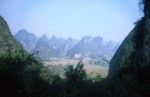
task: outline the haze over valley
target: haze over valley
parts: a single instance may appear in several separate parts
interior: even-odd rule
[[[44,61],[46,65],[57,65],[61,64],[63,65],[72,64],[76,64],[80,61],[82,60],[88,70],[88,66],[91,65],[96,69],[95,65],[99,66],[103,66],[107,68],[104,73],[102,72],[100,73],[103,73],[105,77],[106,76],[108,71],[109,62],[114,54],[118,48],[120,44],[121,43],[111,41],[111,40],[106,42],[103,38],[99,36],[95,37],[89,36],[85,36],[79,40],[71,38],[71,37],[64,39],[60,37],[59,38],[54,35],[50,38],[45,34],[40,37],[37,37],[35,34],[31,33],[24,29],[20,30],[19,30],[14,37],[22,44],[24,48],[27,52],[32,53],[36,52],[37,54],[36,56],[43,60]],[[100,68],[96,70],[97,72],[95,73],[98,73],[98,71],[101,71]]]
[[[42,60],[47,61],[64,60],[78,60],[76,61],[84,60],[88,61],[88,64],[96,65],[101,66],[109,66],[109,62],[113,56],[119,46],[126,36],[131,30],[134,26],[134,22],[135,22],[139,19],[141,15],[138,11],[139,11],[136,0],[130,1],[132,0],[122,1],[104,1],[106,0],[98,1],[92,1],[88,0],[88,1],[84,0],[82,1],[78,0],[68,1],[69,0],[63,1],[60,0],[56,1],[47,1],[49,0],[42,1],[38,0],[38,1],[32,0],[34,1],[26,0],[20,0],[10,1],[2,0],[0,3],[1,4],[0,13],[6,19],[9,24],[10,29],[12,33],[18,41],[22,44],[26,51],[31,53],[38,52],[37,57],[41,58]]]
[[[0,0],[0,97],[150,97],[150,24],[150,0],[76,0]]]

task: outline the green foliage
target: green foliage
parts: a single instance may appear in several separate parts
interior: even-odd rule
[[[64,75],[64,68],[66,67],[61,64],[55,65],[51,65],[51,64],[47,66],[51,72],[55,75],[62,76]]]
[[[4,97],[25,97],[29,96],[29,97],[33,96],[40,97],[40,96],[44,90],[48,85],[45,84],[48,82],[44,82],[40,75],[41,71],[41,70],[43,67],[42,63],[35,58],[33,54],[29,55],[25,53],[22,51],[18,52],[11,52],[7,53],[4,55],[0,57],[0,89],[3,96]]]
[[[77,97],[80,93],[80,91],[84,85],[84,81],[86,80],[86,73],[84,69],[83,68],[84,65],[81,60],[74,69],[73,65],[68,65],[65,71],[65,79],[66,77],[65,81],[66,87],[65,86],[66,91],[66,95],[73,97]]]
[[[85,70],[83,69],[84,65],[81,60],[76,66],[70,65],[68,65],[65,69],[64,76],[61,76],[52,71],[52,68],[48,67],[45,67],[40,60],[34,57],[34,54],[27,54],[21,51],[19,52],[15,52],[15,53],[10,51],[10,52],[0,57],[0,96],[3,97],[149,97],[150,95],[149,91],[150,89],[149,80],[149,76],[145,74],[144,78],[148,78],[146,80],[141,82],[137,76],[129,74],[129,73],[124,74],[120,77],[104,78],[102,78],[100,74],[93,78],[88,77]],[[144,74],[148,71],[149,71],[149,67],[144,68],[146,69],[142,69],[141,73]],[[59,68],[55,68],[56,71]]]

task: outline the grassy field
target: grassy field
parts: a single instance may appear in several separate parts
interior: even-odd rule
[[[87,72],[87,73],[96,74],[100,74],[104,77],[106,77],[108,73],[108,69],[109,67],[102,66],[94,65],[85,65],[84,69],[85,68]]]
[[[109,67],[96,65],[91,65],[89,61],[85,60],[82,62],[84,63],[84,67],[86,70],[88,74],[94,74],[92,75],[96,74],[100,74],[104,77],[106,77],[107,76]],[[76,64],[80,61],[82,60],[74,59],[68,59],[64,58],[62,59],[61,59],[50,61],[45,62],[46,65],[56,65],[60,64],[64,65],[69,64]]]

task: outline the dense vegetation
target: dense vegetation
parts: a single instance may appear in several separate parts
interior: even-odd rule
[[[150,87],[148,83],[142,83],[133,75],[125,75],[119,78],[120,77],[107,78],[103,78],[100,76],[93,78],[88,77],[85,70],[83,69],[84,65],[82,61],[78,63],[75,68],[73,65],[68,65],[65,69],[64,76],[60,77],[57,73],[53,73],[52,69],[49,69],[43,65],[41,61],[38,58],[34,57],[34,54],[30,54],[28,55],[21,51],[19,52],[9,52],[1,57],[0,58],[0,92],[0,96],[3,97],[150,97],[149,93]]]

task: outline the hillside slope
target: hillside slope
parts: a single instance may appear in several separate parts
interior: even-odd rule
[[[3,54],[7,52],[5,51],[12,50],[10,51],[20,50],[24,50],[21,44],[15,40],[15,39],[11,33],[9,29],[8,25],[4,19],[4,18],[0,16],[0,54]]]
[[[116,73],[117,71],[120,67],[121,65],[125,60],[131,53],[133,50],[133,45],[132,38],[135,33],[136,33],[138,26],[138,24],[129,34],[124,40],[121,44],[120,46],[112,58],[110,62],[109,71],[109,75],[113,75],[115,71]]]
[[[149,80],[150,68],[150,1],[148,0],[142,0],[142,3],[144,7],[144,15],[137,23],[135,27],[125,39],[115,54],[110,63],[109,73],[108,76],[119,75],[119,77],[126,75],[134,75],[141,81],[145,81]]]

